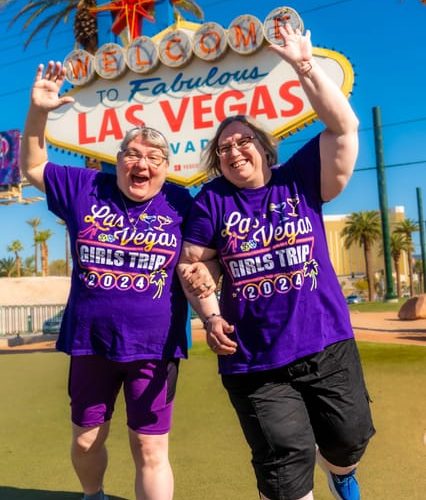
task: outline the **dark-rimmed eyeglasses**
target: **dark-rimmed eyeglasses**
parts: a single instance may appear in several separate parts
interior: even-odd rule
[[[154,167],[158,168],[164,161],[168,159],[167,157],[158,154],[152,153],[153,154],[144,155],[137,151],[132,149],[128,149],[121,151],[124,163],[134,163],[139,162],[143,159],[148,166]]]
[[[229,155],[234,147],[239,151],[243,151],[249,149],[253,143],[256,138],[255,136],[246,136],[239,139],[226,144],[220,145],[216,148],[216,154],[220,157],[224,157]]]

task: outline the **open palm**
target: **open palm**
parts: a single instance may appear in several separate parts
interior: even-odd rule
[[[284,45],[282,46],[275,44],[271,45],[270,48],[286,61],[291,64],[299,63],[305,61],[309,61],[312,57],[312,47],[309,30],[307,30],[305,35],[301,34],[300,30],[294,31],[292,27],[288,22],[285,25],[280,27],[280,32]]]
[[[73,97],[67,96],[59,97],[59,92],[64,82],[64,75],[65,73],[61,63],[57,63],[49,62],[45,72],[43,65],[39,65],[36,74],[35,82],[32,91],[32,105],[44,111],[48,112],[58,108],[63,105],[74,101]]]

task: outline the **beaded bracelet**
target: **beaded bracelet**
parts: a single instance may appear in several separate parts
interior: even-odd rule
[[[208,323],[212,318],[217,317],[221,317],[221,314],[219,313],[212,313],[204,319],[203,324],[204,328],[206,328]]]

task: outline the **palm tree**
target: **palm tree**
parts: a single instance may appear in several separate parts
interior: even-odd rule
[[[35,274],[35,269],[34,256],[32,255],[27,257],[26,257],[24,261],[24,275],[29,276],[34,276]]]
[[[341,231],[341,235],[344,239],[345,248],[348,249],[355,243],[363,247],[368,288],[369,301],[375,300],[374,276],[374,272],[372,268],[372,248],[375,241],[378,240],[381,234],[381,227],[380,216],[377,211],[364,211],[351,214],[345,224],[345,228]]]
[[[407,242],[407,257],[408,261],[409,281],[410,296],[414,296],[413,270],[413,261],[412,254],[414,248],[412,238],[412,233],[419,231],[419,227],[417,223],[410,219],[404,219],[395,226],[394,232],[402,235],[406,238]]]
[[[193,0],[169,0],[172,6],[174,11],[174,18],[177,20],[182,19],[183,17],[181,10],[188,12],[192,14],[199,19],[203,19],[204,15],[203,11],[199,5]]]
[[[413,267],[414,272],[419,276],[419,293],[423,293],[425,290],[424,284],[423,267],[423,263],[421,259],[420,260],[416,260]]]
[[[56,222],[60,225],[64,226],[65,230],[65,275],[69,277],[69,272],[70,252],[69,233],[65,222],[61,219],[57,219]]]
[[[18,240],[14,240],[10,245],[8,245],[7,249],[9,252],[13,252],[15,255],[15,260],[17,276],[21,277],[21,267],[22,262],[21,258],[19,254],[23,249],[23,247],[22,243]]]
[[[11,257],[7,257],[9,258],[1,258],[0,261],[0,275],[3,276],[11,277],[13,272],[14,271],[16,262],[15,263],[15,258]]]
[[[48,248],[47,241],[53,234],[51,230],[47,229],[48,230],[39,231],[37,235],[37,242],[40,246],[41,254],[41,258],[42,276],[48,276],[49,272],[48,267],[49,266],[48,261]]]
[[[390,251],[391,255],[394,265],[396,276],[397,296],[401,298],[401,286],[400,267],[399,263],[403,252],[408,252],[408,243],[404,235],[397,233],[393,232],[390,237]]]
[[[37,229],[41,222],[41,218],[33,218],[26,221],[33,229],[34,252],[34,271],[36,276],[37,276],[38,270],[38,246],[36,242],[37,230]]]
[[[95,53],[98,47],[98,33],[96,16],[91,14],[89,10],[91,8],[96,7],[96,0],[32,0],[25,5],[12,19],[10,23],[12,25],[17,21],[27,16],[23,26],[23,30],[27,30],[31,26],[35,26],[24,44],[24,48],[27,48],[36,35],[48,28],[48,33],[46,37],[46,45],[48,45],[53,32],[58,25],[62,22],[67,23],[74,12],[75,14],[73,23],[74,35],[76,41],[86,50],[91,53]]]
[[[12,19],[10,23],[12,26],[18,19],[27,18],[23,26],[24,31],[38,22],[23,45],[26,49],[36,35],[45,29],[49,29],[46,39],[46,47],[48,44],[51,36],[55,28],[62,22],[67,23],[74,12],[75,12],[73,24],[74,37],[76,42],[80,44],[82,48],[92,54],[94,54],[98,48],[98,28],[96,15],[89,11],[97,5],[96,0],[32,0],[25,5]],[[85,157],[85,167],[101,170],[101,165],[99,160],[95,158]]]

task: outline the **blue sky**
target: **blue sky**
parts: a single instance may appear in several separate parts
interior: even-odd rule
[[[288,5],[296,9],[304,20],[305,28],[311,29],[313,45],[339,51],[351,61],[355,71],[355,86],[350,100],[360,120],[360,151],[355,172],[346,190],[323,209],[326,214],[343,214],[357,211],[379,209],[379,203],[375,162],[372,109],[376,106],[380,108],[382,118],[388,206],[404,205],[407,218],[418,220],[416,188],[420,187],[426,206],[426,49],[424,38],[426,23],[426,7],[418,0],[339,0],[296,0],[290,3],[273,0],[233,0],[197,0],[205,14],[205,20],[217,22],[226,28],[236,16],[246,13],[253,14],[263,21],[270,11],[281,5]],[[13,1],[0,13],[0,41],[3,57],[0,85],[0,130],[23,129],[29,98],[29,92],[37,64],[53,59],[62,61],[73,48],[72,24],[60,24],[46,49],[45,34],[39,35],[25,51],[22,46],[29,33],[21,31],[22,21],[9,29],[8,22],[27,1]],[[54,234],[49,241],[49,260],[64,258],[64,229],[48,211],[44,201],[26,205],[0,206],[0,258],[9,256],[6,246],[18,238],[24,246],[23,257],[33,255],[32,229],[25,221],[38,216],[42,221],[40,229],[51,229]],[[282,142],[280,149],[280,159],[284,160],[306,140],[322,129],[320,124],[313,124]],[[50,159],[63,163],[81,165],[81,158],[72,155],[50,151]],[[101,43],[110,41],[108,18],[104,17],[101,27]],[[25,188],[24,197],[38,196],[39,192],[33,188]],[[421,253],[417,236],[415,252]],[[107,2],[98,1],[99,6]]]

